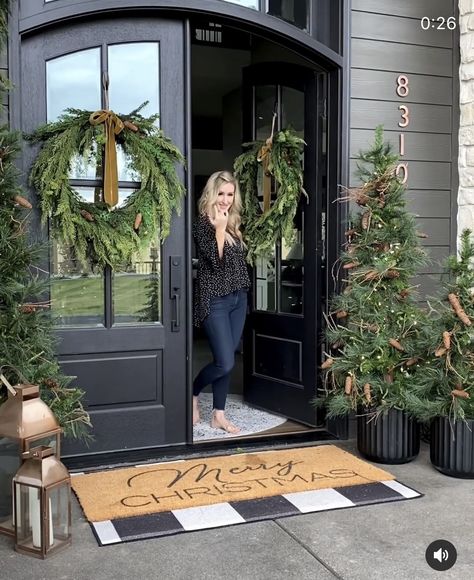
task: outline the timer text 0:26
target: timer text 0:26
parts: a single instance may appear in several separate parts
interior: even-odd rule
[[[420,20],[421,28],[424,30],[432,29],[443,30],[453,30],[456,28],[457,24],[455,17],[450,17],[446,18],[440,16],[436,18],[432,18],[425,16]]]

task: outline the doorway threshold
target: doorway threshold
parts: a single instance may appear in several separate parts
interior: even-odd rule
[[[337,437],[323,429],[312,429],[314,430],[293,434],[285,434],[264,438],[260,435],[202,441],[198,443],[122,451],[79,456],[63,457],[62,461],[71,472],[84,472],[123,467],[134,465],[170,461],[184,459],[228,455],[243,451],[252,452],[307,446],[332,441],[338,441]]]

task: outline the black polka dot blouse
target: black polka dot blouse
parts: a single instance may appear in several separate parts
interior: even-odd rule
[[[251,285],[242,245],[238,242],[233,245],[225,241],[222,259],[219,256],[214,227],[206,215],[200,215],[193,226],[193,236],[196,244],[198,263],[197,276],[194,299],[194,325],[199,326],[209,313],[211,297],[218,296],[223,296],[240,289],[248,289]]]

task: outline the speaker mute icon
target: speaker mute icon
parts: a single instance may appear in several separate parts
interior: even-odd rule
[[[425,557],[428,564],[432,569],[439,571],[445,571],[451,568],[455,563],[457,559],[457,552],[453,544],[446,540],[436,540],[429,545],[425,553]]]

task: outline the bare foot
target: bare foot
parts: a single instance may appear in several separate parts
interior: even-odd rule
[[[198,397],[193,396],[193,426],[200,422],[200,415],[198,403]]]
[[[220,410],[214,410],[211,421],[211,427],[217,429],[221,429],[227,432],[227,433],[236,434],[240,432],[240,428],[236,426],[227,419],[224,414],[224,411]]]

